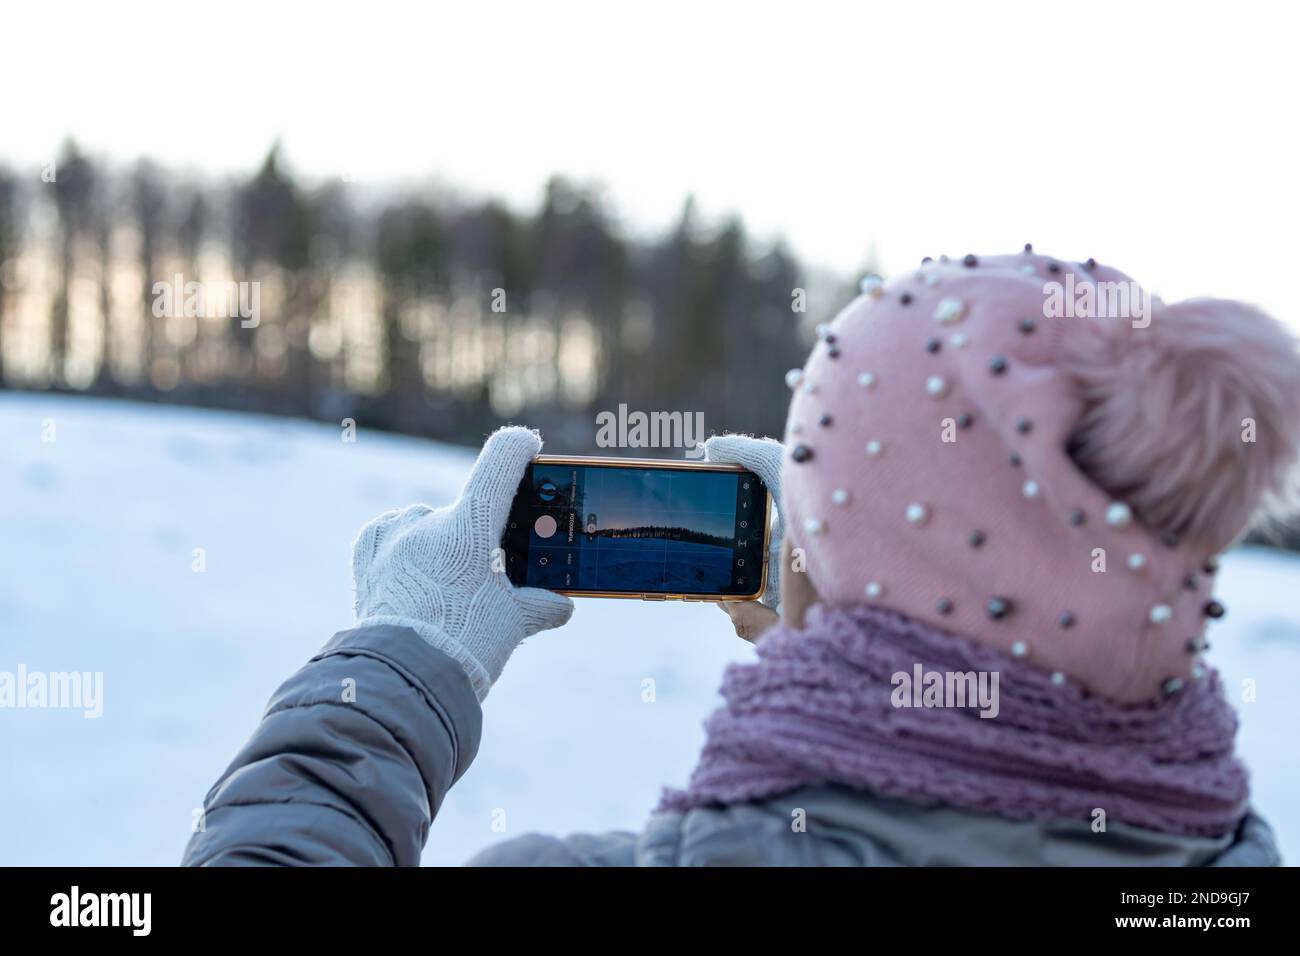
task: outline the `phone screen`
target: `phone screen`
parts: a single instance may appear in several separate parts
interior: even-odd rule
[[[508,575],[513,584],[565,591],[585,591],[614,594],[719,595],[754,596],[761,590],[767,530],[767,488],[755,474],[747,471],[620,465],[533,462],[528,466],[512,507],[503,542]]]

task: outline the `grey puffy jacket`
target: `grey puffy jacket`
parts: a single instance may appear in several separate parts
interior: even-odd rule
[[[481,708],[467,678],[455,662],[403,627],[373,626],[342,632],[275,693],[259,726],[206,797],[203,827],[193,835],[183,857],[185,865],[418,865],[431,822],[449,788],[465,772],[476,754],[481,734]],[[653,816],[642,832],[552,837],[529,835],[494,846],[470,861],[477,865],[697,866],[702,865],[1081,865],[1266,866],[1280,863],[1271,831],[1259,817],[1248,814],[1236,833],[1217,839],[1187,838],[1113,824],[1101,835],[1082,821],[1022,822],[950,809],[925,809],[836,787],[802,789],[767,801]]]

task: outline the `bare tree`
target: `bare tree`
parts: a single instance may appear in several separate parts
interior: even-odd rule
[[[18,205],[19,201],[17,182],[9,170],[0,167],[0,389],[5,386],[4,346],[4,331],[6,296],[7,266],[10,260],[20,250],[21,236]]]
[[[50,317],[50,379],[57,387],[66,383],[66,360],[69,347],[69,313],[76,263],[75,253],[78,241],[92,231],[96,185],[96,173],[90,160],[79,152],[74,142],[67,141],[57,167],[58,171],[54,184],[59,227],[59,245],[60,281]]]

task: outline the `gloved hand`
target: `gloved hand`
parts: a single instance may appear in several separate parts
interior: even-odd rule
[[[527,636],[566,624],[574,610],[571,599],[547,590],[512,586],[498,550],[511,504],[528,462],[541,450],[542,442],[535,430],[505,426],[489,436],[456,503],[436,510],[420,504],[381,515],[362,528],[352,550],[357,624],[391,624],[410,628],[428,643],[460,662],[482,702],[516,646]]]
[[[705,459],[710,462],[740,465],[757,474],[772,494],[776,513],[769,542],[767,583],[760,602],[775,612],[779,611],[780,597],[781,554],[784,530],[781,491],[781,470],[784,451],[780,442],[771,438],[760,439],[738,434],[726,434],[709,438],[705,443]],[[736,602],[726,602],[723,609],[728,611],[745,606]]]

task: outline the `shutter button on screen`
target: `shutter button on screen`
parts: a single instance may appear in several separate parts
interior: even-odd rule
[[[538,517],[534,524],[534,531],[541,539],[550,538],[556,533],[557,525],[555,518],[549,515],[543,515]]]

